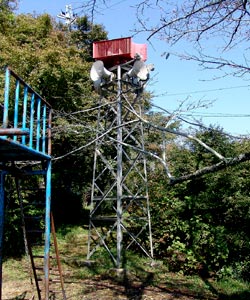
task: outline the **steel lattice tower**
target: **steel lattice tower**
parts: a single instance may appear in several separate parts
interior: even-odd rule
[[[116,80],[111,84],[110,82],[101,86],[101,93],[98,110],[97,123],[96,144],[94,158],[93,179],[91,195],[91,207],[89,225],[88,254],[88,260],[92,256],[99,247],[104,246],[112,258],[116,268],[123,268],[122,259],[125,249],[131,249],[138,248],[149,257],[153,259],[153,253],[151,227],[147,181],[147,177],[146,160],[144,148],[144,139],[143,124],[140,118],[143,112],[143,100],[142,93],[143,87],[142,83],[135,78],[126,76],[127,72],[133,68],[134,59],[133,61],[118,65],[110,69],[116,76]]]

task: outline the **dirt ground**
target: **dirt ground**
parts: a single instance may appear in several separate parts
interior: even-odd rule
[[[128,300],[126,299],[135,300],[182,300],[213,299],[217,299],[212,297],[206,297],[199,295],[193,295],[187,290],[169,290],[161,286],[144,286],[139,283],[135,283],[126,285],[119,285],[111,283],[110,281],[105,280],[99,282],[87,281],[83,282],[82,289],[83,287],[83,293],[79,299],[94,300],[100,300],[98,299],[107,300],[111,299],[116,300]],[[72,297],[69,292],[69,299],[74,299],[75,295],[77,297],[79,296],[72,294]],[[72,290],[74,289],[72,286]]]
[[[132,283],[123,279],[121,282],[115,282],[110,279],[93,278],[92,280],[90,279],[82,280],[71,282],[65,282],[65,289],[66,299],[64,299],[61,290],[57,293],[50,299],[75,300],[153,300],[196,300],[201,299],[214,300],[218,298],[209,293],[207,294],[196,292],[191,292],[190,289],[183,287],[181,289],[173,288],[174,289],[168,288],[161,284],[157,285],[147,285],[146,283],[138,282],[134,282]],[[24,280],[8,281],[3,280],[3,300],[15,300],[38,299],[34,285],[31,284],[29,279]]]
[[[213,287],[213,282],[205,282],[198,276],[192,276],[188,277],[180,274],[172,273],[165,269],[163,265],[159,264],[152,265],[152,262],[147,260],[133,260],[133,268],[123,269],[119,270],[110,268],[104,257],[98,264],[92,263],[86,264],[85,255],[81,261],[80,256],[81,252],[78,250],[73,258],[66,255],[62,256],[62,267],[64,278],[64,286],[66,297],[63,297],[60,281],[54,286],[50,283],[50,290],[59,291],[51,296],[49,300],[199,300],[218,300],[219,296]],[[30,266],[25,257],[20,260],[12,259],[7,260],[3,265],[3,273],[2,300],[38,300],[37,293]],[[98,268],[101,264],[104,266],[101,273]],[[76,240],[77,249],[83,250],[79,246]],[[71,243],[71,253],[74,245]],[[66,249],[66,245],[63,249],[67,255]],[[44,286],[39,284],[40,287]]]

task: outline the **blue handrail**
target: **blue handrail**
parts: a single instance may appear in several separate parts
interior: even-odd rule
[[[51,155],[51,133],[52,113],[52,109],[50,105],[15,73],[7,66],[5,74],[4,104],[3,107],[3,119],[2,126],[0,126],[0,137],[6,139],[11,140],[16,143],[23,145],[34,151],[47,155]]]

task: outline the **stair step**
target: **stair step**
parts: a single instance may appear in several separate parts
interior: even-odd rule
[[[42,216],[33,216],[25,215],[24,218],[28,220],[39,220],[45,218]]]
[[[61,282],[60,279],[50,279],[49,282],[54,283],[60,283]]]
[[[44,255],[33,255],[33,258],[44,258]],[[50,255],[49,258],[52,259],[56,259],[56,256],[54,256]]]
[[[55,291],[53,290],[48,291],[51,293],[62,293],[62,290],[57,290]]]
[[[49,279],[49,282],[52,283],[60,283],[61,282],[60,279]],[[44,280],[43,278],[38,278],[37,280],[40,282]]]
[[[27,233],[44,233],[44,230],[39,230],[41,229],[33,230],[35,229],[31,230],[26,230]]]

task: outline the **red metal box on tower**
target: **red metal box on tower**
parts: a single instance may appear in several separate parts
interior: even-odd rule
[[[97,60],[102,60],[105,65],[113,66],[119,64],[121,64],[134,59],[136,53],[141,55],[143,61],[146,61],[147,57],[147,44],[137,44],[133,42],[131,37],[125,37],[127,38],[122,38],[110,40],[99,41],[93,43],[93,58]]]

